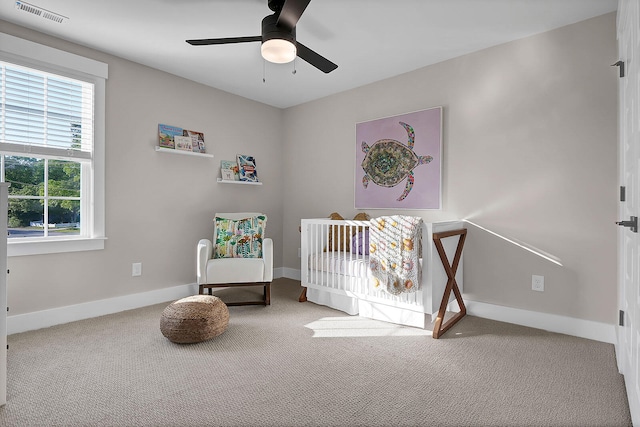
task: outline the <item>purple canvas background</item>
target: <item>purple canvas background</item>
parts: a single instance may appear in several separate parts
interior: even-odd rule
[[[441,185],[441,139],[442,107],[438,107],[429,109],[375,120],[356,124],[355,209],[373,208],[386,209],[390,208],[409,209],[440,209]],[[434,159],[430,163],[417,166],[413,171],[415,182],[413,188],[407,197],[401,201],[397,200],[404,191],[407,179],[402,180],[398,185],[389,188],[378,186],[371,179],[366,190],[362,183],[364,172],[361,165],[365,155],[361,148],[363,140],[371,147],[377,141],[381,139],[394,139],[406,145],[408,141],[408,134],[399,121],[407,123],[413,127],[415,134],[414,152],[419,156],[431,155]]]

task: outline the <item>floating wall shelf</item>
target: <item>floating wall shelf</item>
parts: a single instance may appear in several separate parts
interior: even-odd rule
[[[250,185],[262,185],[262,182],[241,181],[224,180],[220,178],[216,178],[218,183],[231,184]]]
[[[158,152],[176,154],[187,155],[201,157],[213,158],[215,156],[212,154],[206,153],[202,153],[186,151],[167,148],[156,146],[155,149]]]

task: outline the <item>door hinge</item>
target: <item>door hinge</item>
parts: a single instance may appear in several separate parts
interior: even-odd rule
[[[625,65],[623,61],[620,60],[610,66],[618,66],[619,68],[619,77],[625,77]]]
[[[619,326],[624,326],[624,322],[625,312],[623,310],[619,310]]]
[[[620,202],[622,202],[626,201],[626,187],[624,186],[620,186]]]

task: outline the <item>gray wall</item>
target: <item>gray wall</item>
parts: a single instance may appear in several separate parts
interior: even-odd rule
[[[616,60],[616,17],[614,13],[433,65],[406,74],[285,110],[283,162],[287,165],[284,182],[284,266],[298,269],[299,225],[300,218],[326,217],[334,210],[351,219],[354,215],[355,123],[438,106],[444,107],[443,209],[439,211],[405,211],[431,221],[462,217],[562,263],[562,267],[495,235],[470,225],[465,251],[464,288],[466,299],[608,323],[616,322],[616,295],[617,135],[617,70],[611,66]],[[531,274],[545,275],[545,291],[541,293],[531,291]],[[373,216],[392,212],[383,210],[367,210]]]
[[[439,211],[406,211],[432,221],[462,217],[560,261],[562,267],[471,225],[465,253],[465,299],[614,324],[616,313],[616,203],[617,191],[616,70],[609,65],[616,61],[615,14],[611,14],[430,66],[387,80],[285,110],[276,109],[93,50],[57,40],[1,21],[3,32],[109,63],[107,90],[107,236],[105,251],[10,258],[9,303],[13,315],[195,282],[193,251],[198,239],[211,234],[211,217],[215,211],[260,210],[269,214],[267,234],[275,239],[275,266],[299,270],[299,219],[325,216],[334,211],[353,217],[355,123],[437,106],[444,106],[443,210]],[[213,160],[155,153],[157,123],[171,124],[203,131]],[[220,159],[232,158],[237,153],[254,153],[264,185],[260,187],[215,184]],[[545,293],[531,292],[531,274],[545,275]],[[143,277],[131,278],[131,262],[143,262]],[[373,216],[392,212],[368,210]]]
[[[275,248],[282,248],[282,139],[281,137],[283,111],[131,62],[49,37],[5,22],[0,21],[3,32],[29,40],[105,62],[110,66],[106,89],[106,250],[9,258],[8,303],[14,315],[191,283],[195,283],[195,249],[198,239],[212,236],[212,219],[215,212],[240,211],[262,211],[268,215],[266,234],[274,239]],[[153,149],[157,142],[157,127],[159,122],[204,132],[207,151],[215,155],[214,159],[158,153]],[[234,159],[237,153],[254,154],[263,186],[224,185],[216,183],[220,159]],[[131,262],[143,262],[142,277],[131,277]],[[282,266],[281,252],[275,252],[275,266]]]

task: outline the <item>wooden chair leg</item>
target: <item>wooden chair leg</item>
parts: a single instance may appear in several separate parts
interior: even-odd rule
[[[433,238],[435,245],[448,278],[447,285],[445,289],[438,314],[434,326],[432,335],[436,340],[462,318],[466,315],[466,307],[463,300],[455,278],[464,245],[467,229],[450,231],[438,233],[434,233]],[[454,258],[452,263],[450,264],[441,241],[442,238],[450,237],[458,235],[459,239]],[[452,290],[459,306],[460,311],[443,324],[443,322],[450,296]]]
[[[267,283],[264,287],[264,293],[265,305],[270,305],[270,289],[271,283]]]
[[[199,285],[199,293],[201,296],[204,292],[204,287],[201,283],[201,285]]]

